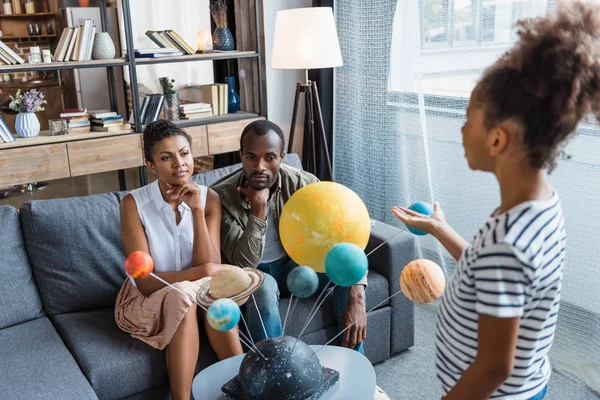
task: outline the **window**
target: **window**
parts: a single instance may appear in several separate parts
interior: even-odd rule
[[[497,60],[516,40],[514,25],[519,19],[543,15],[549,7],[554,7],[554,0],[411,0],[398,3],[394,22],[389,83],[389,90],[393,92],[413,92],[446,97],[468,97],[477,80],[485,68]]]

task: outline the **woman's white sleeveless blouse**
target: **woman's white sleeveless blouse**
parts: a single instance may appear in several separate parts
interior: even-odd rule
[[[180,224],[176,224],[176,217],[171,205],[164,201],[157,181],[130,192],[136,201],[137,209],[147,237],[150,253],[154,261],[154,272],[171,272],[180,271],[192,267],[192,255],[194,234],[192,213],[190,208],[184,201],[177,207],[181,215]],[[205,209],[206,204],[208,188],[200,185],[201,203]],[[134,279],[130,278],[132,284],[135,285]]]

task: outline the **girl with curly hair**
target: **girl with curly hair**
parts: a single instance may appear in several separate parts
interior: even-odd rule
[[[467,120],[462,129],[465,156],[471,169],[494,173],[499,184],[501,197],[499,206],[489,217],[470,243],[461,238],[446,221],[438,203],[432,216],[423,216],[403,207],[394,207],[391,212],[404,223],[430,233],[438,239],[459,263],[442,297],[438,316],[436,342],[436,371],[446,400],[462,399],[543,399],[551,373],[548,353],[553,342],[558,313],[566,245],[563,213],[558,194],[548,183],[545,172],[553,169],[567,139],[573,135],[580,120],[590,111],[600,118],[600,6],[571,0],[544,17],[518,22],[519,39],[515,46],[487,70],[472,92],[467,111]]]

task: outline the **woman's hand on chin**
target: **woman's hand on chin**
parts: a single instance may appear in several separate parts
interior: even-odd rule
[[[201,201],[201,191],[200,187],[196,182],[189,181],[181,185],[174,185],[167,183],[168,190],[166,192],[169,199],[174,200],[180,200],[186,203],[192,210],[199,211],[204,211]]]

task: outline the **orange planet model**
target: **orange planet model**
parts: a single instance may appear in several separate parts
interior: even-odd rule
[[[147,253],[143,251],[135,251],[128,256],[125,262],[125,270],[129,276],[135,279],[145,278],[153,271],[154,263],[152,257]]]
[[[445,287],[445,276],[439,265],[432,261],[425,259],[418,259],[408,264],[403,271],[400,278],[400,287],[403,294],[415,303],[420,304],[428,303],[437,299],[443,294]]]

